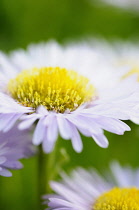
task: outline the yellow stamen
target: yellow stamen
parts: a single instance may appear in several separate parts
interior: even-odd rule
[[[92,210],[139,210],[139,189],[135,188],[113,188],[113,189],[103,194],[98,198],[93,206]]]
[[[89,80],[85,77],[80,75],[76,72],[72,70],[68,70],[64,68],[54,67],[46,67],[42,68],[35,68],[28,70],[24,70],[18,74],[16,78],[10,80],[8,84],[8,90],[9,94],[21,104],[28,107],[32,107],[36,109],[40,105],[45,106],[47,110],[50,110],[63,113],[67,110],[72,111],[74,110],[82,104],[91,101],[95,95],[95,89],[90,83],[89,85]]]

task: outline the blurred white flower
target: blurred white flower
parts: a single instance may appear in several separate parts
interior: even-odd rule
[[[139,1],[137,0],[102,0],[105,2],[112,5],[127,9],[135,10],[139,10]]]
[[[139,43],[135,43],[116,41],[111,44],[107,42],[98,40],[100,41],[94,41],[92,45],[93,45],[96,51],[96,52],[100,53],[100,51],[103,55],[105,60],[106,60],[112,65],[114,69],[117,67],[125,68],[126,69],[125,74],[120,78],[123,80],[129,77],[136,76],[137,80],[138,83],[139,81]],[[139,124],[139,119],[137,115],[132,117],[132,119],[131,119],[134,123]],[[136,113],[139,113],[139,104],[137,104],[136,107],[134,107],[136,111]],[[138,91],[139,93],[139,90]]]
[[[74,149],[79,153],[82,149],[82,141],[79,132],[86,136],[93,138],[98,145],[104,148],[108,146],[108,141],[103,132],[103,129],[116,134],[121,135],[126,131],[130,130],[129,126],[120,120],[129,120],[135,116],[134,106],[139,103],[139,95],[136,90],[138,84],[135,77],[130,77],[120,81],[120,78],[125,74],[126,68],[117,68],[115,69],[106,63],[102,55],[98,53],[90,47],[86,45],[73,45],[62,47],[55,43],[51,42],[46,44],[30,45],[27,51],[21,50],[13,52],[8,56],[2,53],[0,55],[0,123],[0,130],[6,132],[11,129],[15,122],[19,119],[23,121],[19,125],[20,130],[29,128],[36,122],[36,126],[33,139],[33,144],[38,145],[42,143],[44,151],[47,153],[51,152],[57,139],[58,133],[65,139],[71,139]]]
[[[50,210],[81,210],[123,210],[132,210],[130,209],[139,210],[139,169],[134,170],[129,167],[122,167],[116,162],[111,163],[111,170],[112,174],[108,171],[106,179],[101,176],[95,169],[86,170],[81,168],[73,171],[70,177],[65,174],[62,174],[63,181],[59,182],[51,182],[51,189],[57,194],[47,195],[43,198],[46,199],[46,204],[48,204]]]

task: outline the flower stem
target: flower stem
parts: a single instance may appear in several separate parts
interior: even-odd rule
[[[41,145],[39,147],[38,164],[38,187],[39,203],[39,210],[44,210],[44,206],[42,204],[42,196],[46,194],[49,194],[51,190],[50,189],[49,182],[51,178],[51,169],[50,162],[52,154],[50,153],[51,154],[46,154],[44,153]]]
[[[39,146],[38,163],[38,187],[39,205],[39,210],[44,210],[45,208],[43,204],[41,203],[43,202],[41,198],[42,198],[43,195],[49,194],[51,193],[51,189],[49,184],[51,180],[54,180],[57,176],[61,170],[61,167],[62,169],[64,163],[66,163],[69,159],[68,154],[67,154],[65,149],[61,148],[59,143],[60,141],[60,136],[59,136],[52,152],[48,154],[46,154],[43,152],[42,145]]]

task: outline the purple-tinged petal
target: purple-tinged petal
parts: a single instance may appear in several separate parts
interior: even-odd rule
[[[102,134],[97,134],[99,135],[93,134],[92,137],[97,144],[101,147],[103,148],[107,148],[109,144],[107,138]]]
[[[23,130],[28,128],[32,126],[32,125],[38,118],[38,116],[36,115],[31,116],[31,114],[29,120],[28,118],[24,118],[24,121],[21,122],[18,127],[20,130]]]
[[[0,174],[1,176],[10,177],[12,176],[12,173],[8,170],[4,168],[3,167],[1,171],[0,169]]]
[[[6,163],[6,157],[2,156],[0,156],[0,165],[4,163],[5,161]]]
[[[125,131],[129,131],[131,130],[129,126],[123,122],[117,119],[108,118],[104,117],[98,117],[100,118],[96,119],[96,123],[100,126],[103,127],[101,128],[110,132],[115,133],[119,135],[122,135]]]
[[[66,119],[63,117],[58,115],[57,118],[59,131],[61,136],[62,136],[63,139],[70,139],[71,137],[72,131],[70,126],[67,120],[68,119]]]
[[[43,141],[44,137],[44,135],[46,127],[43,122],[44,122],[45,117],[43,117],[38,121],[33,137],[33,144],[38,145]]]
[[[58,136],[58,127],[56,119],[56,116],[52,115],[51,115],[47,118],[49,118],[49,122],[50,122],[48,127],[47,128],[45,136],[43,140],[43,148],[46,153],[50,153],[53,149],[53,148]]]
[[[74,148],[76,152],[81,152],[83,147],[81,138],[79,133],[77,129],[74,125],[70,124],[72,132],[71,140],[72,142],[73,148]]]

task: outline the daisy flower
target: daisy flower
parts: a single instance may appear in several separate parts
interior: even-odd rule
[[[32,146],[31,139],[29,132],[30,131],[21,131],[16,127],[18,126],[14,126],[12,130],[11,130],[6,133],[0,132],[0,175],[3,176],[9,177],[13,175],[12,174],[9,170],[10,169],[20,169],[24,166],[19,162],[19,159],[24,158],[26,158],[32,156],[35,152],[35,148]]]
[[[50,210],[92,210],[132,210],[130,209],[139,210],[139,169],[134,170],[129,167],[122,167],[116,162],[111,163],[111,169],[112,175],[110,179],[110,172],[108,172],[108,177],[104,178],[94,169],[87,170],[80,168],[72,172],[71,177],[69,177],[65,174],[62,175],[63,179],[61,182],[51,182],[51,186],[56,195],[48,195],[43,197],[46,199],[46,204],[48,204]]]
[[[139,100],[138,94],[136,92],[137,85],[136,78],[131,77],[121,81],[119,79],[125,72],[126,68],[117,68],[117,71],[109,66],[99,53],[97,53],[91,48],[85,44],[76,46],[74,45],[62,47],[53,42],[45,44],[33,45],[29,46],[27,51],[21,50],[13,52],[8,56],[2,53],[0,55],[0,106],[0,130],[6,132],[11,129],[15,122],[20,119],[19,129],[21,130],[29,128],[34,125],[35,129],[33,137],[33,144],[38,145],[42,143],[44,151],[47,153],[52,152],[59,133],[63,139],[71,139],[73,147],[77,152],[81,151],[83,146],[79,132],[88,137],[92,137],[99,146],[106,148],[108,145],[108,141],[104,134],[104,130],[121,135],[126,131],[130,130],[129,126],[120,120],[127,120],[134,116],[135,112],[133,108]]]

